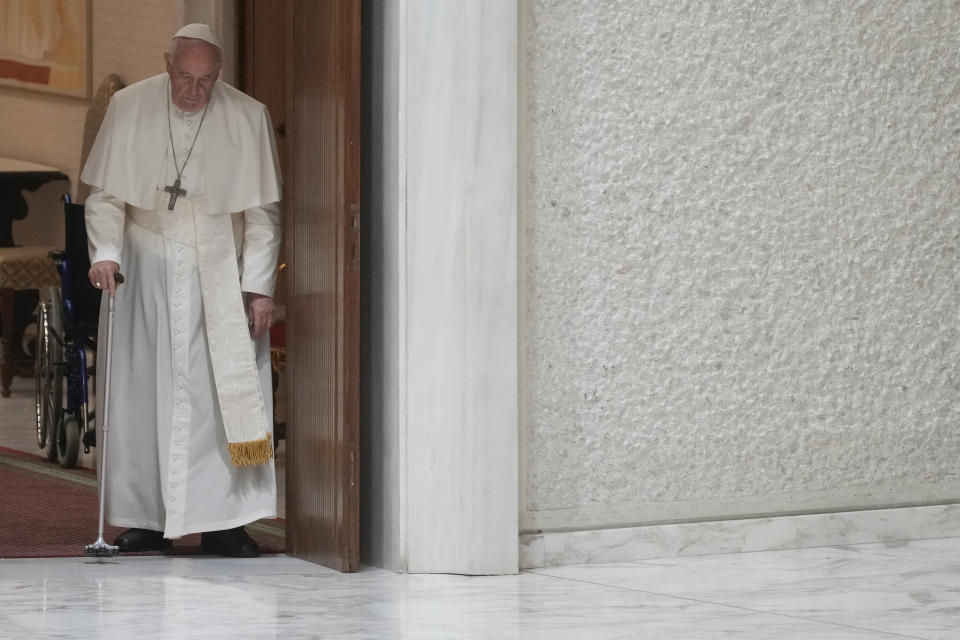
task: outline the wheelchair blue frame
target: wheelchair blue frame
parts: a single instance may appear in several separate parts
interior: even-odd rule
[[[96,341],[81,330],[78,319],[76,296],[74,289],[75,265],[69,256],[63,255],[54,259],[61,277],[61,285],[65,338],[63,342],[64,368],[67,383],[66,390],[66,406],[64,411],[74,415],[81,426],[83,435],[88,432],[88,376],[86,348],[96,349]],[[89,453],[89,444],[84,449]]]
[[[59,345],[60,360],[55,363],[53,378],[61,378],[50,382],[61,385],[66,380],[66,395],[59,412],[49,423],[54,433],[46,435],[53,440],[39,444],[54,447],[56,451],[48,450],[48,458],[52,460],[59,458],[64,467],[76,466],[81,441],[85,452],[89,452],[96,440],[93,414],[89,406],[87,349],[96,350],[97,319],[101,292],[92,287],[87,280],[88,263],[85,225],[83,219],[83,206],[71,203],[69,195],[63,197],[66,226],[65,250],[50,253],[60,275],[61,284],[59,296],[53,296],[49,304],[60,304],[60,313],[45,313],[46,318],[59,316],[60,326],[50,327],[52,339]],[[40,397],[42,392],[38,384],[38,406],[44,399]]]

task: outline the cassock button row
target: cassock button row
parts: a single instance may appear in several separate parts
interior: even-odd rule
[[[169,499],[170,502],[174,502],[176,501],[176,497],[175,496],[171,496]]]

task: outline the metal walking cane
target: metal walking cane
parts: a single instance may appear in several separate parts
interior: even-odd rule
[[[105,506],[106,484],[105,478],[107,454],[107,445],[109,426],[109,395],[111,383],[112,342],[113,334],[115,298],[109,294],[106,345],[106,360],[103,393],[103,415],[100,448],[99,491],[99,520],[98,539],[93,543],[85,546],[84,551],[86,556],[101,557],[110,557],[119,554],[119,547],[107,544],[103,537],[105,518]],[[124,281],[123,275],[117,272],[114,277],[118,285]]]

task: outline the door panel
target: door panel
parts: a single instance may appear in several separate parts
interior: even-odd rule
[[[266,0],[244,0],[241,7],[240,52],[241,68],[238,74],[241,89],[267,106],[273,122],[281,168],[285,170],[286,152],[285,121],[286,115],[286,74],[282,71],[285,67],[286,43],[285,35],[287,26],[285,15],[285,3]]]
[[[267,106],[272,120],[282,175],[286,178],[288,174],[286,165],[287,157],[285,125],[287,92],[285,68],[287,23],[285,15],[286,3],[267,0],[244,0],[240,5],[239,17],[240,27],[239,47],[240,51],[239,88]],[[285,278],[279,277],[274,294],[277,305],[286,305]],[[280,264],[286,263],[286,253],[281,249]],[[286,220],[286,200],[280,203]]]
[[[287,161],[285,253],[288,266],[286,273],[288,418],[287,441],[288,466],[286,500],[288,553],[344,571],[356,569],[359,555],[358,439],[359,429],[359,283],[360,109],[360,0],[287,0]]]

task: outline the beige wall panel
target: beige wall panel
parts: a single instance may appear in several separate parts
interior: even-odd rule
[[[78,99],[4,87],[0,91],[0,156],[22,159],[57,167],[70,177],[69,190],[76,195],[87,101]],[[163,71],[161,56],[176,28],[174,2],[170,0],[93,0],[92,5],[92,88],[94,92],[105,76],[111,73],[117,73],[125,83],[129,84]],[[42,197],[30,199],[30,217],[48,218],[56,225],[61,224],[61,212],[55,192],[68,190],[65,184],[56,189],[43,188]]]

